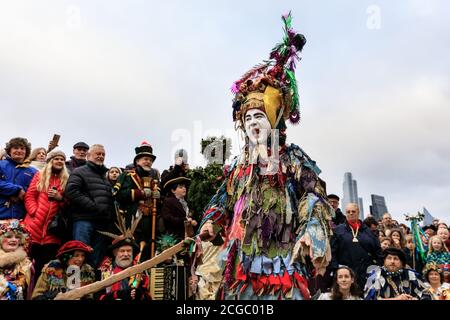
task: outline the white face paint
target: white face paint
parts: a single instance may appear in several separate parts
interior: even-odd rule
[[[244,122],[245,131],[249,139],[252,144],[261,144],[266,145],[268,137],[271,131],[271,125],[268,119],[266,114],[262,111],[258,109],[250,109],[245,115]]]

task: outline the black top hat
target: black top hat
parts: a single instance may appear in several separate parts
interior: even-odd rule
[[[134,158],[133,163],[135,164],[138,159],[142,157],[147,156],[151,157],[154,162],[157,156],[153,155],[153,149],[151,145],[146,141],[143,141],[140,146],[136,147],[135,150],[136,155]]]

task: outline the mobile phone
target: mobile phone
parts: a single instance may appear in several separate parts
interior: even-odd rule
[[[53,141],[55,146],[57,146],[59,142],[60,138],[60,135],[58,134],[54,134],[52,140]]]

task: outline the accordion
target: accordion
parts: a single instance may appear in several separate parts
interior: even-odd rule
[[[167,265],[169,266],[155,267],[150,269],[150,295],[153,300],[186,300],[188,296],[187,278],[186,267],[178,265]]]

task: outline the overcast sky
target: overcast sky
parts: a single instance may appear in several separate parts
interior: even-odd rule
[[[385,196],[389,211],[400,221],[404,213],[414,213],[425,207],[435,216],[450,222],[450,173],[449,122],[450,25],[448,21],[450,2],[445,0],[366,1],[362,0],[222,1],[136,1],[43,1],[1,1],[0,8],[0,140],[2,144],[14,136],[26,136],[34,147],[46,146],[54,133],[61,134],[60,148],[70,156],[74,142],[103,143],[107,152],[106,165],[124,166],[132,161],[135,146],[147,139],[153,146],[157,159],[154,166],[163,171],[172,162],[174,150],[181,146],[188,150],[191,166],[203,165],[199,147],[200,139],[211,134],[225,134],[234,140],[234,154],[238,150],[239,140],[231,119],[231,84],[252,66],[268,57],[270,50],[283,37],[281,15],[292,9],[294,28],[304,34],[307,40],[297,71],[302,117],[301,125],[288,129],[288,140],[301,146],[319,165],[329,193],[341,195],[344,172],[352,172],[364,201],[365,213],[369,212],[370,193]]]

